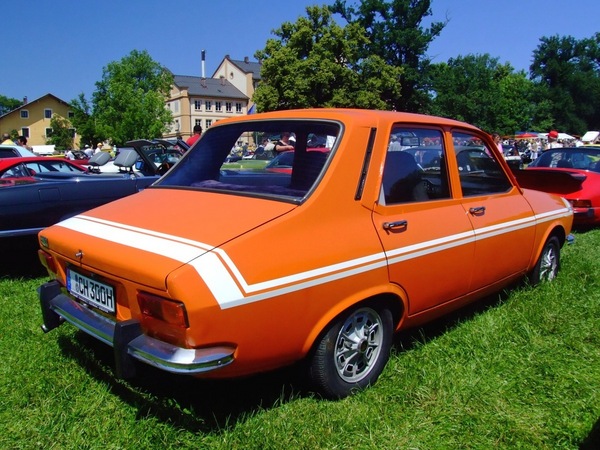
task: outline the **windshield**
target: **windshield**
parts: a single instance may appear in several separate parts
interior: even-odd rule
[[[263,196],[296,201],[304,197],[313,189],[326,165],[329,156],[341,134],[341,126],[338,122],[311,120],[273,120],[269,121],[251,121],[213,126],[205,132],[198,142],[175,167],[154,185],[216,191],[244,195]]]

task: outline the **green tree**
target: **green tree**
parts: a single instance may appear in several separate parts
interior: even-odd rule
[[[429,102],[428,90],[430,61],[426,53],[431,42],[441,33],[447,22],[433,22],[427,29],[421,25],[425,18],[432,15],[431,0],[361,0],[357,6],[347,6],[346,0],[337,0],[331,8],[334,13],[339,13],[350,25],[356,25],[365,30],[369,39],[368,43],[360,48],[360,57],[379,56],[387,64],[394,67],[401,67],[403,70],[397,80],[402,88],[384,100],[394,109],[411,112],[428,112]]]
[[[449,117],[471,123],[489,132],[498,132],[502,134],[512,134],[516,131],[530,129],[535,113],[531,99],[532,82],[527,79],[525,72],[515,73],[510,64],[500,64],[497,59],[485,54],[483,55],[470,55],[451,58],[448,62],[432,65],[431,80],[431,91],[433,95],[431,110],[433,114]]]
[[[102,80],[96,83],[96,90],[93,94],[93,118],[95,122],[95,133],[99,136],[104,136],[115,144],[120,145],[131,139],[150,138],[160,137],[168,128],[172,120],[172,114],[165,106],[173,81],[173,76],[168,70],[153,60],[146,51],[134,50],[119,62],[111,62],[103,70]]]
[[[533,51],[533,61],[530,67],[530,78],[540,86],[535,90],[536,102],[546,102],[550,107],[550,111],[553,118],[552,127],[572,133],[581,134],[588,130],[600,128],[600,62],[600,33],[596,33],[592,38],[577,40],[570,36],[562,37],[557,35],[550,37],[541,37],[539,46]]]
[[[71,122],[77,133],[80,137],[81,145],[87,144],[94,148],[96,143],[104,141],[106,137],[97,135],[95,124],[95,119],[92,112],[91,106],[83,93],[80,93],[78,97],[70,102],[70,106],[73,112],[73,117],[71,117]]]
[[[0,116],[1,116],[17,108],[22,105],[22,102],[19,100],[1,95],[0,96]]]
[[[256,89],[253,99],[260,111],[313,107],[348,107],[390,109],[392,105],[385,99],[400,94],[397,80],[401,73],[401,69],[387,65],[378,55],[361,57],[361,50],[368,42],[363,29],[356,24],[341,27],[333,20],[331,11],[326,7],[313,6],[306,9],[307,17],[301,17],[294,23],[286,22],[272,32],[280,39],[269,39],[264,49],[256,52],[255,57],[262,61],[261,75],[262,81]]]
[[[50,122],[50,126],[52,130],[50,134],[46,139],[46,143],[51,145],[53,144],[57,150],[63,150],[73,147],[74,130],[71,123],[63,117],[57,114],[53,114]]]

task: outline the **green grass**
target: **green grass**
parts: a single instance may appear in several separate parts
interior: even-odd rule
[[[0,449],[144,449],[148,448],[273,449],[557,449],[600,448],[600,257],[600,229],[578,234],[576,244],[563,249],[563,268],[557,281],[537,288],[521,287],[484,300],[437,323],[399,335],[389,363],[377,384],[353,397],[334,402],[318,399],[305,388],[300,370],[293,368],[237,381],[204,381],[164,374],[147,367],[132,381],[114,379],[111,349],[65,325],[46,335],[39,328],[41,322],[36,289],[45,278],[35,271],[33,278],[14,275],[0,279]],[[37,267],[34,259],[24,267]]]

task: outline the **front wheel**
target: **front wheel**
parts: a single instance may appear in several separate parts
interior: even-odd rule
[[[311,379],[317,390],[327,397],[337,399],[345,397],[374,383],[382,371],[389,357],[393,334],[393,320],[391,312],[386,308],[376,309],[362,306],[353,310],[341,316],[331,324],[319,342],[315,352],[310,361],[309,374]]]
[[[545,243],[539,258],[529,277],[531,284],[535,285],[544,282],[553,280],[557,275],[560,268],[560,244],[558,238],[555,236],[551,236]]]

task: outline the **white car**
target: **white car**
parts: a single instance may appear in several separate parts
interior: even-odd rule
[[[21,146],[17,145],[0,145],[0,158],[21,157],[33,157],[38,156],[31,151]]]

